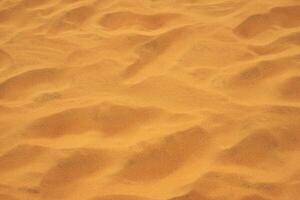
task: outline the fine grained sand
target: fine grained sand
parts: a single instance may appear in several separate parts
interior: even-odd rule
[[[300,200],[300,0],[0,0],[0,200]]]

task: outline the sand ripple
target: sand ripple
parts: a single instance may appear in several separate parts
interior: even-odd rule
[[[296,0],[81,0],[1,0],[0,5],[0,200],[253,200],[298,200],[300,195],[300,26],[300,3]]]

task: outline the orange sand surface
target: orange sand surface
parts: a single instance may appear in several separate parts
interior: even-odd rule
[[[300,0],[0,0],[0,200],[300,200]]]

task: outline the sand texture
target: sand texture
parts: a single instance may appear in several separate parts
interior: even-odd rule
[[[0,200],[300,200],[300,0],[0,0]]]

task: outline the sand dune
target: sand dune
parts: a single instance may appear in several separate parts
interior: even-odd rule
[[[1,0],[0,5],[0,200],[206,200],[298,200],[300,195],[300,7],[299,0],[148,0]]]

